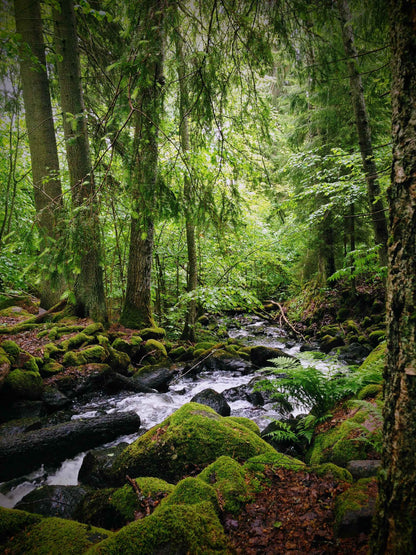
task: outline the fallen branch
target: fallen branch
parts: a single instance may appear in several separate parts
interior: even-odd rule
[[[285,314],[282,306],[280,303],[270,300],[269,300],[265,302],[267,302],[272,304],[278,307],[280,311],[281,315],[281,319],[282,317],[284,321],[297,335],[300,335],[303,340],[303,341],[307,342],[306,338],[304,337],[302,333],[295,329],[293,325],[290,323]]]

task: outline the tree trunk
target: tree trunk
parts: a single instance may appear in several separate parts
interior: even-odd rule
[[[373,538],[372,553],[407,554],[416,553],[416,319],[416,0],[390,0],[389,11],[391,22],[392,56],[392,129],[393,151],[392,182],[389,191],[390,218],[389,223],[389,267],[387,285],[387,366],[385,372],[385,396],[382,469],[379,485],[380,492],[375,534]]]
[[[28,135],[31,159],[35,206],[37,214],[38,226],[42,239],[42,247],[46,248],[51,243],[50,239],[56,239],[59,235],[57,227],[59,211],[62,207],[62,195],[56,142],[48,78],[46,70],[45,48],[43,39],[41,13],[39,0],[28,2],[24,0],[14,0],[16,30],[21,36],[23,41],[19,48],[20,60],[20,70],[22,82],[26,124]],[[63,289],[63,280],[59,278],[55,284],[45,280],[40,286],[41,307],[49,308],[58,302]]]
[[[183,50],[183,42],[178,29],[175,35],[176,56],[178,61],[178,72],[180,96],[180,129],[179,129],[181,148],[186,165],[184,179],[184,186],[183,190],[188,260],[187,275],[187,291],[192,292],[196,290],[198,285],[198,277],[197,256],[195,236],[195,226],[193,220],[193,208],[194,204],[192,179],[189,174],[190,168],[189,154],[190,148],[189,121],[189,96],[186,81],[185,60]],[[196,342],[195,328],[197,313],[197,306],[196,299],[190,299],[188,304],[184,327],[182,335],[182,339]]]
[[[348,58],[347,64],[348,68],[351,94],[360,149],[367,186],[367,191],[371,214],[375,241],[376,245],[380,245],[379,258],[382,265],[387,265],[387,241],[388,237],[387,226],[387,221],[384,210],[384,204],[381,198],[377,169],[374,158],[369,117],[367,111],[362,81],[357,65],[358,54],[354,42],[354,37],[351,22],[351,15],[348,0],[337,0],[338,10],[339,11],[343,42],[345,53]]]
[[[64,131],[71,188],[75,225],[74,247],[78,258],[79,267],[74,289],[77,315],[91,317],[95,320],[106,321],[107,317],[104,294],[103,275],[100,257],[101,250],[99,228],[99,221],[95,197],[94,178],[91,165],[86,118],[84,106],[74,10],[72,0],[59,0],[59,8],[54,10],[55,49],[60,59],[57,64],[62,111],[64,115]]]
[[[154,325],[151,303],[151,276],[154,228],[153,221],[155,215],[156,187],[158,176],[158,133],[163,105],[163,21],[164,17],[162,1],[145,0],[140,4],[141,14],[138,29],[138,36],[142,42],[142,48],[147,49],[140,57],[140,73],[138,77],[139,89],[138,100],[134,106],[135,110],[134,164],[132,170],[132,195],[133,213],[131,221],[131,229],[126,296],[120,319],[121,323],[128,327],[139,328]]]

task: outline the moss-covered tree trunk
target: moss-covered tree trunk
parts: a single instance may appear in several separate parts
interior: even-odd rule
[[[179,91],[180,93],[179,105],[180,125],[180,140],[183,156],[186,163],[183,192],[186,227],[187,252],[188,256],[187,277],[187,291],[190,293],[197,289],[198,281],[198,276],[197,253],[195,236],[194,209],[195,199],[193,195],[193,187],[192,178],[190,174],[190,165],[189,154],[190,148],[189,117],[190,107],[188,90],[186,80],[187,80],[182,39],[179,28],[175,34],[176,55],[178,64]],[[187,340],[196,341],[195,329],[197,312],[197,304],[195,299],[190,299],[188,303],[182,338]]]
[[[381,198],[377,169],[374,156],[369,118],[367,110],[361,76],[357,67],[358,55],[355,45],[351,21],[351,15],[348,0],[337,0],[344,48],[348,60],[347,64],[349,74],[351,98],[355,115],[355,119],[360,149],[367,186],[367,191],[374,233],[375,243],[380,246],[379,257],[381,264],[385,266],[387,262],[387,221],[384,210],[384,204]]]
[[[378,512],[371,553],[384,554],[408,554],[416,552],[416,319],[416,0],[390,0],[389,9],[391,24],[392,54],[392,129],[393,151],[392,181],[389,193],[390,216],[389,227],[389,268],[387,286],[387,325],[388,351],[385,378],[384,440]]]
[[[139,328],[153,324],[151,300],[151,278],[153,247],[156,188],[158,176],[158,135],[163,105],[163,59],[164,51],[163,42],[164,2],[160,0],[146,0],[140,3],[140,14],[137,30],[140,51],[136,59],[138,69],[137,78],[138,95],[136,100],[131,99],[135,112],[135,133],[133,163],[131,172],[132,202],[132,213],[126,294],[120,320],[125,326]]]
[[[74,246],[79,266],[74,288],[77,315],[91,317],[95,320],[106,321],[107,317],[104,292],[99,225],[94,180],[90,157],[86,115],[84,106],[74,9],[72,0],[60,0],[54,12],[54,35],[55,46],[58,56],[58,73],[61,103],[63,113],[66,150],[71,187],[75,226]]]
[[[22,39],[19,51],[20,65],[25,111],[25,117],[30,149],[35,206],[37,214],[38,225],[42,239],[42,247],[47,248],[51,241],[58,238],[58,225],[59,213],[62,207],[62,195],[56,142],[45,55],[45,49],[43,37],[40,4],[39,0],[28,2],[24,0],[14,0],[16,28]],[[63,280],[58,278],[55,284],[45,280],[39,285],[41,307],[49,308],[58,302],[63,289]]]

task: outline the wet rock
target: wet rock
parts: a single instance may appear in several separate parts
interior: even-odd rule
[[[87,489],[81,486],[46,485],[35,490],[23,497],[23,499],[16,504],[15,508],[26,511],[52,517],[53,516],[72,520],[79,505],[87,493]]]
[[[210,407],[222,416],[229,416],[231,411],[229,405],[223,395],[210,388],[207,388],[200,392],[195,395],[191,400],[191,402],[199,403]]]
[[[358,479],[371,477],[376,476],[381,466],[381,460],[354,460],[348,462],[347,466],[347,470],[351,473],[354,479]]]
[[[120,454],[127,447],[127,443],[121,443],[115,446],[106,448],[99,448],[88,451],[83,460],[78,476],[78,480],[83,484],[98,488],[108,485],[111,481],[109,472],[116,456]]]
[[[372,349],[371,347],[366,345],[362,345],[358,343],[353,343],[349,345],[341,347],[339,350],[339,354],[338,356],[339,360],[348,364],[360,364],[370,353]]]
[[[303,343],[300,347],[300,352],[304,352],[317,351],[319,348],[317,344],[315,343]]]
[[[57,388],[51,387],[45,389],[42,395],[42,400],[44,404],[47,414],[72,406],[72,402],[67,396],[60,392]]]
[[[128,391],[148,393],[155,393],[156,389],[149,387],[137,380],[130,378],[116,372],[111,372],[107,374],[107,379],[105,385],[106,390],[112,393],[122,391]]]
[[[223,391],[223,395],[226,400],[231,402],[241,400],[245,400],[249,402],[255,406],[263,406],[265,403],[265,393],[255,390],[255,385],[259,382],[258,378],[255,378],[248,383],[249,384],[244,384],[237,387],[231,388]]]
[[[166,365],[153,365],[144,367],[134,374],[132,381],[137,384],[138,387],[146,388],[156,390],[160,392],[167,392],[170,383],[178,374],[181,368],[178,366],[167,367]]]
[[[15,401],[9,404],[2,401],[0,408],[0,422],[5,422],[11,420],[26,418],[31,418],[44,416],[45,412],[43,401],[33,401],[25,400]]]
[[[276,348],[272,348],[263,346],[256,346],[251,349],[250,354],[250,358],[253,364],[259,368],[269,366],[269,361],[275,358],[282,357],[291,357],[280,349]]]
[[[36,468],[45,462],[52,464],[60,462],[83,451],[112,440],[122,435],[138,431],[140,424],[140,417],[134,412],[108,414],[94,418],[76,420],[19,435],[11,439],[5,438],[0,441],[0,481],[6,481],[24,474]]]
[[[369,533],[371,530],[372,520],[375,513],[377,490],[376,483],[374,478],[364,478],[355,483],[346,491],[337,497],[335,507],[335,532],[338,537],[352,537],[357,536],[362,533]]]
[[[254,372],[254,367],[250,362],[231,354],[224,350],[220,349],[212,352],[209,357],[204,357],[195,367],[195,373],[197,373],[205,370],[214,371],[224,371],[237,372],[245,375]]]

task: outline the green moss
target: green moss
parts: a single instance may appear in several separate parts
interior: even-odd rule
[[[41,516],[30,513],[24,511],[4,508],[0,506],[0,541],[3,543],[6,539],[14,536],[19,532],[43,519]]]
[[[376,345],[380,344],[381,342],[385,340],[385,330],[375,330],[369,334],[369,339],[371,344],[375,346]]]
[[[37,363],[36,358],[31,355],[28,353],[23,353],[23,357],[21,353],[19,358],[19,362],[24,370],[31,371],[29,372],[39,373],[39,367]]]
[[[20,348],[14,341],[10,340],[6,340],[1,343],[1,348],[5,351],[8,356],[8,357],[12,363],[16,364],[18,360],[21,350]]]
[[[42,378],[38,372],[33,372],[20,369],[15,369],[9,373],[4,382],[4,386],[13,398],[36,400],[40,398],[42,393]]]
[[[217,493],[220,503],[222,511],[237,514],[241,508],[245,504],[250,500],[252,493],[252,488],[247,478],[247,474],[239,463],[230,457],[226,456],[221,456],[214,462],[204,469],[198,476],[199,479],[211,485]]]
[[[99,345],[95,345],[77,352],[71,351],[66,352],[63,358],[63,364],[66,366],[77,366],[90,363],[97,363],[104,362],[107,357],[107,352],[103,347]]]
[[[217,348],[218,346],[218,344],[213,341],[203,341],[198,343],[194,346],[195,351],[196,350],[200,350],[198,349],[205,350],[210,349],[216,346]]]
[[[212,554],[229,554],[226,537],[218,517],[210,503],[200,503],[193,505],[175,505],[158,508],[153,514],[141,520],[134,522],[123,528],[111,538],[102,542],[89,551],[89,553],[134,555],[148,555],[154,553],[189,553],[193,555]]]
[[[49,555],[53,554],[78,555],[85,552],[91,546],[111,536],[112,532],[98,528],[94,528],[90,526],[73,521],[53,517],[39,520],[15,535],[9,539],[5,546],[5,552],[8,553],[24,554],[29,553],[35,555]]]
[[[305,467],[305,463],[290,456],[277,452],[273,448],[273,451],[266,454],[252,457],[244,464],[244,469],[248,470],[255,473],[263,473],[265,466],[271,466],[274,468],[285,468],[297,470]]]
[[[128,484],[113,492],[109,498],[110,503],[119,513],[123,518],[125,523],[133,521],[135,518],[135,512],[140,509],[140,502],[136,493],[130,484]],[[140,491],[143,494],[144,498],[148,497],[157,498],[161,494],[170,494],[174,490],[175,486],[157,478],[149,477],[140,477],[135,480]]]
[[[378,395],[382,393],[384,387],[380,384],[369,384],[363,388],[358,392],[357,397],[360,400],[377,397]]]
[[[377,480],[373,477],[371,478],[364,478],[359,480],[348,489],[336,498],[335,509],[335,530],[338,530],[343,518],[348,512],[353,511],[353,512],[358,511],[367,505],[369,501],[368,487]]]
[[[48,343],[44,348],[44,359],[54,358],[55,356],[63,353],[63,349],[59,348],[53,343]]]
[[[340,466],[345,466],[349,461],[354,460],[366,459],[372,448],[370,439],[377,436],[378,429],[370,431],[362,427],[358,438],[357,433],[358,425],[363,424],[369,417],[369,411],[364,406],[353,415],[353,416],[327,431],[316,436],[312,447],[307,455],[310,464],[315,465],[330,462]],[[370,417],[372,421],[372,428],[374,428],[374,419]],[[363,438],[369,440],[364,442]]]
[[[125,370],[130,366],[131,360],[128,354],[124,352],[119,351],[109,346],[108,351],[108,358],[107,362],[111,367],[117,371]]]
[[[253,432],[258,435],[260,435],[260,429],[258,425],[252,420],[248,418],[244,417],[238,417],[228,416],[230,417],[225,417],[225,420],[231,422],[235,422],[239,424],[240,424]]]
[[[155,340],[157,339],[148,339],[144,344],[144,348],[147,353],[154,351],[157,353],[161,354],[166,357],[167,356],[167,352],[165,347],[162,342]]]
[[[84,328],[84,333],[87,335],[93,335],[104,332],[104,327],[102,323],[96,322],[98,323],[93,323],[89,325]]]
[[[178,359],[186,353],[186,350],[184,346],[179,346],[170,350],[169,356],[174,360],[176,360]]]
[[[161,505],[165,506],[178,505],[191,505],[203,502],[211,503],[215,510],[219,513],[219,507],[216,493],[213,487],[201,479],[193,477],[188,477],[178,482],[173,491],[167,498],[163,500]]]
[[[359,370],[367,370],[370,366],[373,368],[378,368],[382,374],[384,369],[386,352],[387,347],[385,342],[377,346],[367,357],[364,361],[359,368]]]
[[[165,337],[166,333],[166,331],[162,328],[154,326],[154,327],[145,328],[141,330],[140,331],[139,333],[143,340],[154,339],[161,339]]]
[[[193,469],[204,467],[217,459],[220,455],[227,455],[240,460],[245,460],[258,454],[275,453],[274,449],[256,434],[243,425],[236,421],[221,417],[212,409],[206,406],[195,403],[187,403],[160,424],[151,429],[126,448],[117,458],[114,464],[113,470],[121,479],[126,473],[130,475],[149,476],[159,477],[169,481],[175,482],[183,476],[191,473]]]
[[[83,332],[81,332],[70,338],[69,339],[67,345],[67,349],[76,349],[84,345],[87,345],[93,342],[94,342],[94,337],[90,335],[88,335]]]
[[[44,364],[43,365],[40,372],[42,377],[49,377],[62,371],[64,367],[62,365],[55,361],[51,361]]]
[[[332,463],[325,463],[316,467],[312,467],[311,470],[313,472],[318,476],[323,477],[332,476],[335,480],[340,481],[351,483],[353,482],[353,478],[350,472],[346,469],[338,466]]]

